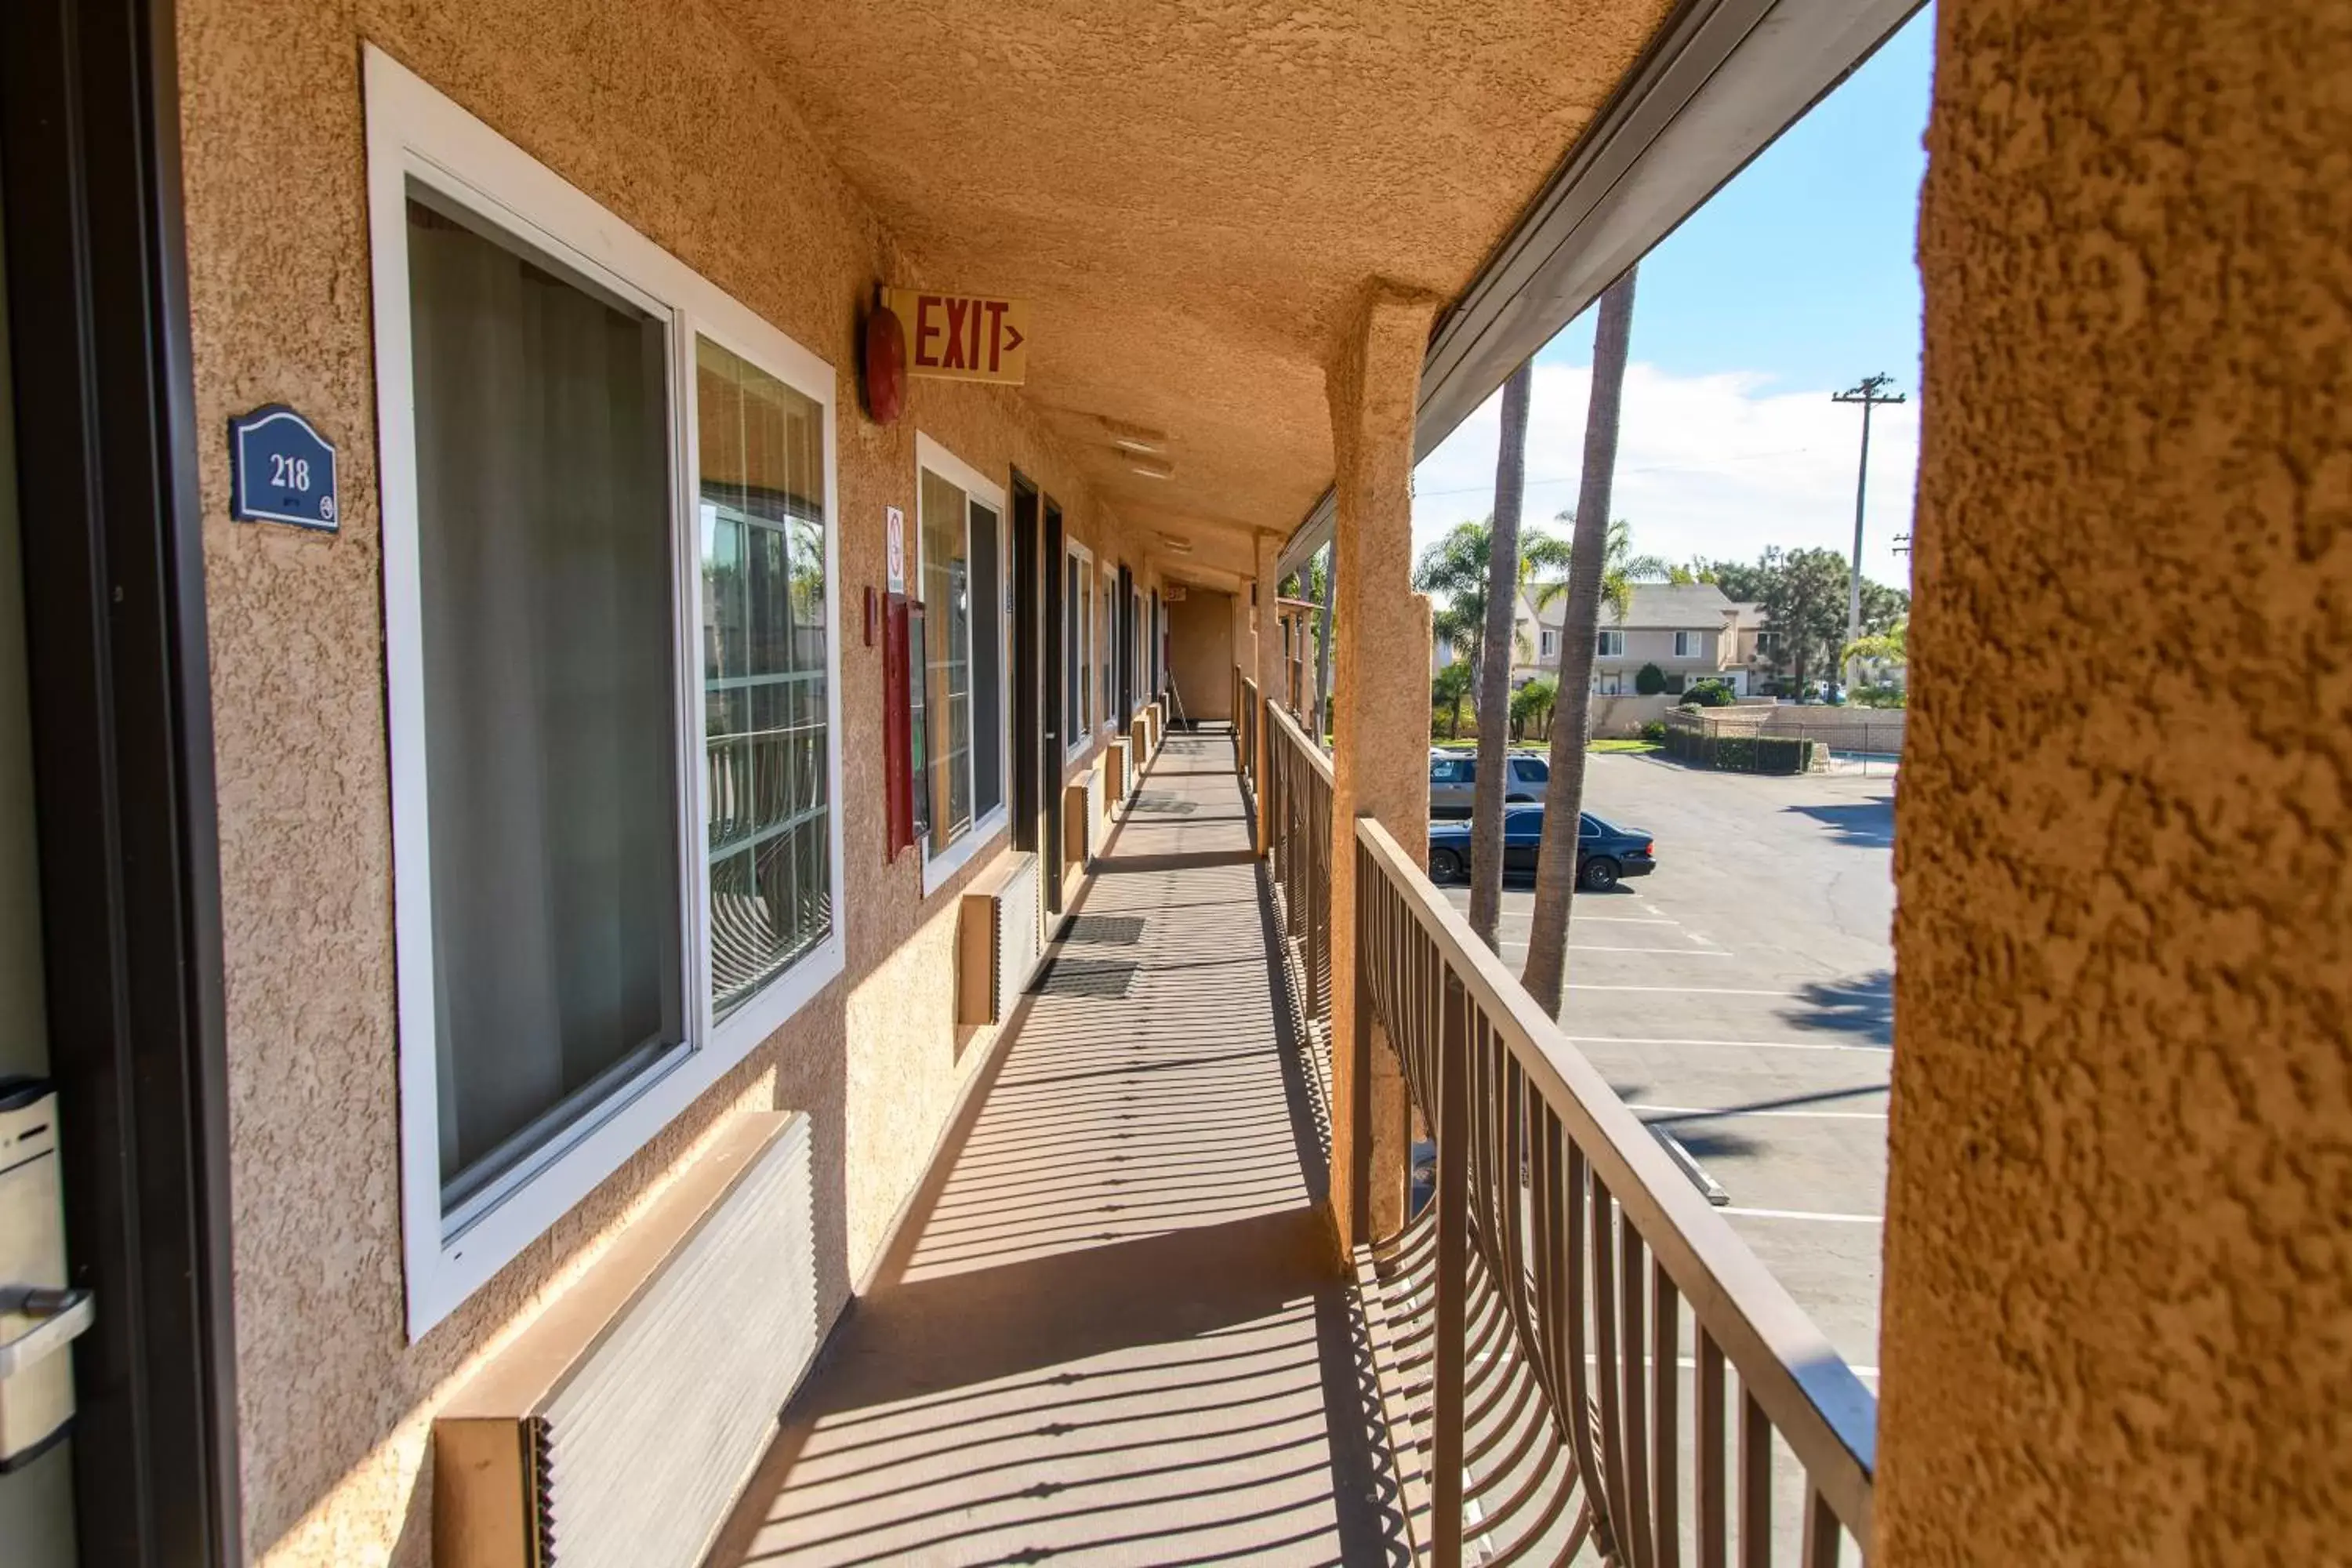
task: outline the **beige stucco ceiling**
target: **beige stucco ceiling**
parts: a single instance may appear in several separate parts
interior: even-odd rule
[[[1091,476],[1121,514],[1142,527],[1192,536],[1290,529],[1329,483],[1332,467],[1323,374],[1351,302],[1374,277],[1455,297],[1599,108],[1667,9],[1662,0],[1348,0],[1317,5],[1248,0],[714,0],[804,112],[921,275],[897,280],[1030,300],[1029,395],[1087,459]],[[1108,442],[1103,418],[1167,433],[1172,479],[1133,474]]]

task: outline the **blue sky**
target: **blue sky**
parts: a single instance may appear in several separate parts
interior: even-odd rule
[[[1633,524],[1636,549],[1680,559],[1694,554],[1752,559],[1766,544],[1850,546],[1860,412],[1828,403],[1828,394],[1884,370],[1915,403],[1874,415],[1866,574],[1885,582],[1906,582],[1908,563],[1889,546],[1908,526],[1916,468],[1921,300],[1914,249],[1932,68],[1932,9],[1918,15],[1861,68],[1657,247],[1641,265],[1614,510]],[[1539,353],[1528,450],[1529,521],[1544,521],[1574,500],[1591,357],[1590,311]],[[1491,401],[1419,468],[1414,527],[1421,541],[1490,509],[1497,418]]]

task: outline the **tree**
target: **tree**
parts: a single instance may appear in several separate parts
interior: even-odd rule
[[[1461,522],[1423,551],[1413,572],[1412,587],[1440,601],[1432,616],[1433,633],[1444,638],[1475,667],[1479,663],[1486,619],[1492,519]],[[1517,578],[1523,584],[1533,572],[1565,572],[1569,554],[1566,542],[1538,529],[1521,536]]]
[[[1433,707],[1449,708],[1448,739],[1458,737],[1463,707],[1471,691],[1473,681],[1473,667],[1465,660],[1458,658],[1435,673],[1433,681]]]
[[[1531,357],[1515,371],[1504,388],[1482,627],[1478,704],[1483,719],[1474,786],[1469,923],[1492,950],[1497,952],[1504,853],[1503,814],[1507,738],[1504,720],[1507,706],[1521,566],[1519,538],[1524,493],[1526,446],[1533,370]]]
[[[1579,875],[1577,850],[1590,714],[1591,675],[1609,539],[1611,505],[1635,289],[1635,271],[1630,268],[1602,294],[1599,306],[1591,396],[1559,651],[1559,700],[1549,750],[1549,769],[1527,963],[1521,982],[1549,1016],[1557,1016],[1561,1004],[1571,889]]]
[[[1887,631],[1870,633],[1846,645],[1841,651],[1842,662],[1865,660],[1883,665],[1903,665],[1907,663],[1907,622],[1898,623]],[[1865,583],[1865,591],[1875,584]]]
[[[1754,602],[1760,599],[1768,569],[1763,561],[1752,564],[1730,562],[1699,562],[1712,576],[1701,576],[1700,581],[1715,581],[1727,597],[1737,602]]]
[[[1509,708],[1509,722],[1516,737],[1538,721],[1548,719],[1555,709],[1558,689],[1556,681],[1547,677],[1537,677],[1530,679],[1511,695]]]
[[[1908,620],[1911,595],[1908,591],[1885,585],[1865,578],[1862,584],[1862,605],[1861,629],[1865,636],[1895,631]]]
[[[1663,693],[1667,685],[1665,672],[1654,662],[1646,663],[1636,672],[1635,689],[1638,695],[1652,696]]]
[[[1843,639],[1849,567],[1844,558],[1832,550],[1814,549],[1784,552],[1776,546],[1766,551],[1760,563],[1765,573],[1759,598],[1777,643],[1779,661],[1790,666],[1799,692],[1808,689],[1811,671],[1835,668],[1837,652]]]

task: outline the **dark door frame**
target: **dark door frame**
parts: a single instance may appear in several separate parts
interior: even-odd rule
[[[1058,916],[1062,908],[1063,837],[1062,784],[1064,766],[1064,695],[1067,682],[1064,630],[1066,549],[1062,508],[1048,496],[1043,498],[1044,593],[1043,745],[1040,770],[1044,808],[1045,860],[1044,869],[1045,908],[1049,915]]]
[[[235,1411],[220,916],[194,415],[182,225],[176,59],[172,0],[17,0],[0,8],[0,171],[5,200],[47,994],[73,1279],[96,1293],[97,1322],[76,1344],[76,1525],[83,1563],[163,1567],[241,1563]]]
[[[1040,584],[1040,493],[1035,484],[1015,468],[1011,475],[1012,561],[1014,614],[1011,751],[1013,773],[1012,839],[1014,849],[1035,852],[1041,845],[1044,744],[1039,701],[1040,638],[1042,618]]]
[[[1128,565],[1122,563],[1117,572],[1118,604],[1115,616],[1118,707],[1116,720],[1122,735],[1136,709],[1134,579]]]

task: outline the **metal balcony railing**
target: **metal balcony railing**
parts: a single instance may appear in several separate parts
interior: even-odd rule
[[[1399,1231],[1358,1249],[1358,1274],[1418,1556],[1436,1563],[1594,1562],[1631,1568],[1836,1567],[1846,1540],[1869,1542],[1876,1401],[1775,1279],[1683,1174],[1622,1101],[1423,875],[1420,859],[1370,817],[1355,822],[1356,1012],[1353,1082],[1370,1083],[1374,1026],[1396,1051],[1423,1158],[1391,1211],[1408,1216]],[[1264,780],[1252,780],[1287,931],[1307,977],[1304,998],[1312,1023],[1329,1022],[1331,765],[1291,719],[1236,675],[1236,736],[1265,725]],[[1369,1189],[1374,1138],[1357,1139],[1366,1168],[1333,1175]]]

